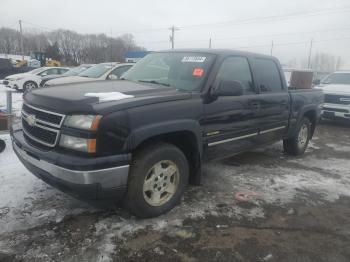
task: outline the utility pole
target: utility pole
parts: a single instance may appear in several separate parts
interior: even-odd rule
[[[111,28],[110,44],[110,60],[112,63],[113,59],[113,33]]]
[[[20,32],[20,42],[21,48],[22,60],[24,60],[24,56],[23,43],[23,37],[22,24],[22,20],[19,20]]]
[[[271,47],[270,54],[272,57],[273,53],[274,43],[272,39]]]
[[[311,67],[311,59],[312,51],[313,43],[313,39],[311,39],[309,52],[308,61],[308,69],[312,68]]]
[[[212,47],[212,39],[210,37],[209,42],[209,49],[213,48]]]
[[[171,30],[170,43],[171,41],[172,49],[174,49],[175,39],[175,31],[180,30],[177,28],[173,25],[171,28],[168,29]]]

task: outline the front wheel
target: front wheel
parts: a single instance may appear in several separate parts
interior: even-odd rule
[[[128,185],[128,190],[124,202],[129,211],[139,217],[146,218],[158,216],[171,210],[175,205],[179,203],[183,194],[188,181],[189,171],[188,163],[186,158],[182,151],[174,145],[165,143],[160,143],[147,147],[136,153],[130,171]]]
[[[310,140],[311,134],[311,124],[308,118],[304,117],[300,122],[298,126],[298,130],[297,134],[293,137],[288,139],[283,140],[284,151],[288,154],[293,155],[302,155],[305,151],[307,147]]]
[[[25,92],[29,91],[38,87],[36,83],[33,81],[28,81],[24,83],[23,86],[23,92]]]

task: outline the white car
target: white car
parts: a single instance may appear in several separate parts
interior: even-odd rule
[[[69,70],[69,68],[57,67],[41,67],[25,73],[16,74],[8,76],[4,79],[3,84],[8,87],[14,89],[19,90],[26,91],[30,90],[39,86],[43,76],[52,75],[61,75]]]
[[[329,119],[335,119],[337,118],[350,120],[350,71],[337,71],[325,77],[317,87],[318,88],[322,89],[325,95],[325,99],[324,104],[322,110],[322,117]]]
[[[70,83],[85,82],[89,81],[110,80],[118,79],[135,64],[131,63],[119,63],[111,62],[109,63],[101,63],[93,66],[79,74],[75,76],[70,76],[62,78],[59,78],[47,81],[44,86],[46,87],[51,86]]]

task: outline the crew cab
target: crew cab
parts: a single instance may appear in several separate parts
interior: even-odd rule
[[[49,75],[61,75],[68,71],[69,69],[70,68],[58,67],[41,67],[25,73],[16,74],[7,76],[3,82],[4,85],[10,88],[15,89],[19,91],[28,91],[35,88],[38,88],[42,79],[42,77]]]
[[[325,77],[319,84],[318,88],[322,89],[325,95],[325,102],[322,111],[322,117],[326,119],[337,119],[350,120],[350,71],[337,71]]]
[[[210,160],[226,157],[267,144],[282,140],[285,152],[294,155],[302,155],[314,133],[320,116],[323,99],[322,91],[314,89],[289,91],[278,60],[274,57],[237,51],[208,49],[204,50],[184,50],[157,52],[149,54],[137,63],[120,80],[78,83],[31,91],[24,96],[21,124],[13,126],[11,132],[14,150],[21,161],[33,174],[55,187],[79,197],[97,199],[111,198],[122,201],[132,213],[140,217],[154,217],[169,211],[179,202],[187,184],[200,185],[202,164]]]

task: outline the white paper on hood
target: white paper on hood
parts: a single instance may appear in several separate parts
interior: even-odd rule
[[[90,97],[95,97],[99,98],[99,102],[115,101],[129,98],[133,98],[135,96],[131,95],[127,95],[120,92],[109,92],[105,93],[86,93],[85,96]]]

